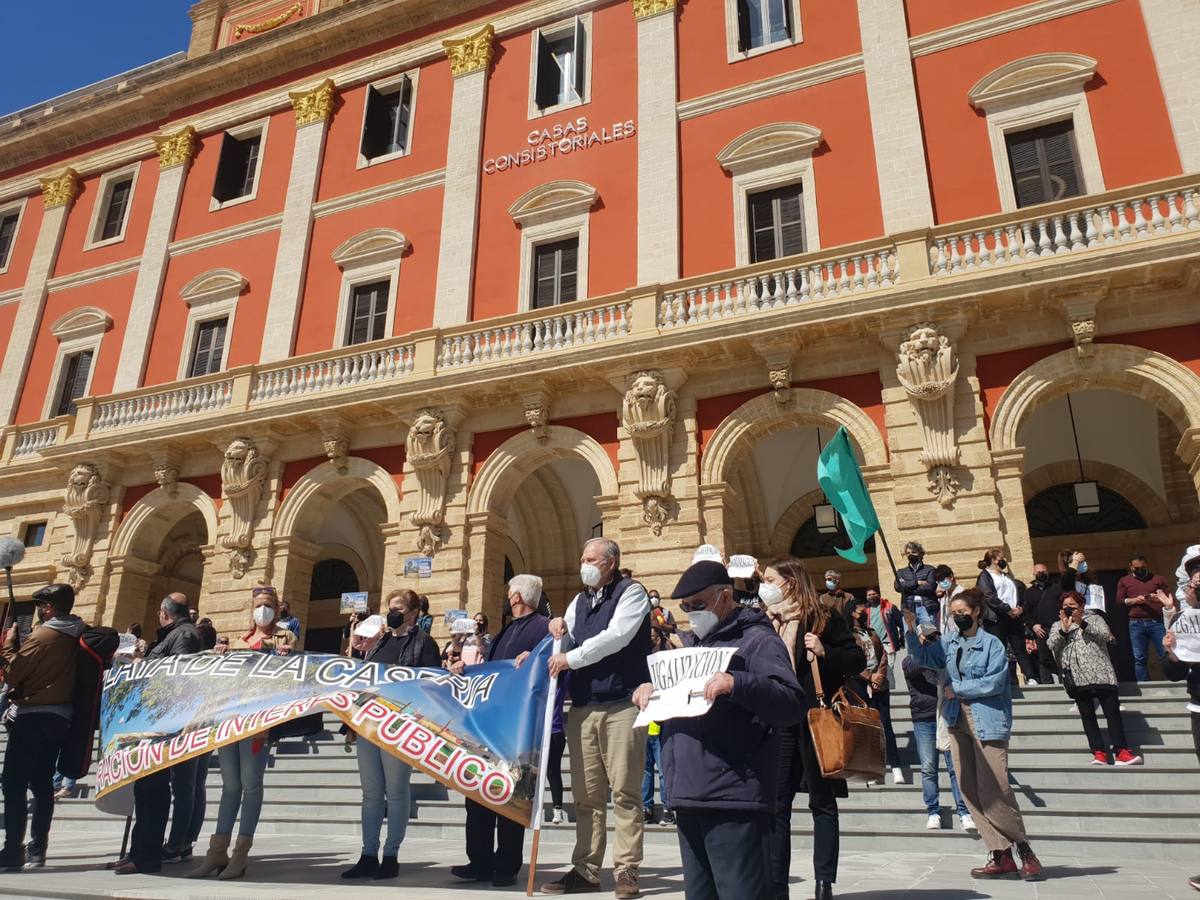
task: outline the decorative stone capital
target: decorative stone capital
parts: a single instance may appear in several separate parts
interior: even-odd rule
[[[68,168],[56,175],[39,178],[43,196],[44,208],[49,209],[62,206],[69,206],[80,193],[80,180],[77,172],[72,168]]]
[[[643,503],[643,519],[656,535],[660,535],[670,515],[670,506],[674,501],[671,493],[669,456],[676,415],[677,394],[667,386],[663,373],[656,370],[642,370],[634,375],[622,402],[622,425],[630,436],[639,465],[639,481],[635,494]]]
[[[171,498],[178,494],[178,481],[182,457],[181,453],[177,448],[171,447],[153,455],[154,475],[159,487],[165,490]]]
[[[444,514],[446,498],[446,489],[455,447],[455,434],[443,412],[427,408],[421,412],[412,423],[406,437],[406,458],[414,471],[417,483],[417,509],[412,516],[412,521],[419,529],[418,546],[425,555],[432,556],[444,542],[445,536]]]
[[[194,127],[189,125],[171,134],[161,135],[154,135],[153,140],[159,157],[160,169],[167,169],[175,167],[188,165],[194,157],[196,148],[196,132]]]
[[[295,114],[297,127],[326,121],[332,116],[334,101],[334,85],[332,80],[327,78],[314,88],[306,91],[288,92]]]
[[[229,531],[220,543],[229,553],[230,570],[235,578],[243,578],[253,560],[252,542],[258,504],[267,478],[268,461],[253,440],[246,438],[236,438],[225,449],[221,472],[223,489],[232,514]]]
[[[93,573],[91,561],[101,518],[111,496],[111,486],[102,479],[98,468],[92,463],[81,463],[73,468],[69,475],[64,500],[63,511],[71,520],[75,534],[72,550],[62,558],[62,564],[68,571],[68,581],[76,591],[82,589],[89,581]]]
[[[524,393],[521,398],[526,421],[538,442],[545,442],[548,436],[547,430],[549,415],[549,396],[543,391]]]
[[[636,19],[644,19],[670,11],[673,12],[677,4],[676,0],[632,0],[633,11]]]
[[[955,385],[959,370],[956,352],[948,337],[934,323],[917,323],[909,328],[907,338],[899,346],[896,376],[906,393],[922,431],[924,450],[920,458],[929,475],[929,489],[944,508],[952,508],[959,485],[952,470],[959,462],[959,450],[956,443],[954,420]]]
[[[1091,358],[1096,330],[1096,309],[1109,293],[1109,284],[1107,280],[1101,279],[1071,285],[1060,288],[1051,293],[1051,301],[1065,317],[1069,327],[1072,340],[1081,359]]]
[[[452,75],[456,77],[480,71],[487,71],[493,59],[495,28],[489,23],[477,32],[464,38],[443,41],[443,46],[450,62]]]

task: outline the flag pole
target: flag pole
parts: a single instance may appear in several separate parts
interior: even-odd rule
[[[530,826],[533,831],[533,835],[528,873],[526,896],[530,898],[533,894],[544,806],[543,800],[547,781],[548,759],[550,752],[551,732],[557,696],[558,675],[549,681],[546,706],[543,717],[542,739],[537,782],[534,795]],[[555,638],[552,653],[559,654],[562,642],[561,638]]]
[[[876,532],[882,544],[891,569],[893,573],[894,579],[898,581],[898,571],[884,533],[881,522],[879,522],[879,526]],[[870,498],[870,492],[862,476],[861,470],[858,466],[854,466],[855,470],[866,497]],[[878,516],[876,513],[876,520],[878,523]]]

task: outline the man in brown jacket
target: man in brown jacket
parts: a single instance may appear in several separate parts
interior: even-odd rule
[[[1,653],[6,667],[4,678],[9,687],[16,712],[9,734],[3,769],[5,840],[0,857],[0,871],[19,871],[24,865],[33,868],[44,866],[49,833],[54,807],[52,777],[71,720],[79,638],[87,626],[80,618],[71,614],[75,597],[70,585],[54,584],[36,591],[32,599],[41,608],[49,607],[50,617],[22,640],[15,624],[6,636]],[[35,804],[28,848],[23,846],[26,831],[27,793],[33,793]]]

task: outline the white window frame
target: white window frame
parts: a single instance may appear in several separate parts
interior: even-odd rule
[[[52,371],[51,388],[45,399],[41,419],[45,420],[56,417],[55,407],[63,389],[64,364],[67,357],[76,353],[91,350],[93,354],[85,389],[81,397],[91,396],[91,388],[99,361],[103,337],[112,328],[113,320],[107,313],[95,307],[83,307],[72,310],[58,319],[50,329],[58,343]]]
[[[225,201],[220,201],[210,194],[210,212],[235,206],[256,199],[265,162],[270,117],[266,117],[221,131],[222,146],[226,134],[240,140],[259,132],[260,144],[252,190],[246,195]],[[214,171],[214,188],[215,184],[216,171]],[[218,148],[218,168],[220,150]]]
[[[58,513],[53,511],[45,512],[31,513],[14,517],[12,521],[10,536],[23,542],[27,526],[34,523],[45,522],[46,528],[45,537],[42,544],[36,547],[27,547],[27,554],[39,553],[49,551],[52,545],[55,525]]]
[[[1095,76],[1096,60],[1079,54],[1054,53],[1036,55],[1005,64],[982,78],[968,93],[970,103],[985,114],[1002,212],[1016,212],[1018,208],[1005,137],[1011,133],[1066,121],[1072,122],[1079,167],[1083,177],[1083,195],[1103,193],[1106,189],[1084,85]]]
[[[412,151],[413,132],[415,128],[420,67],[397,74],[390,77],[368,84],[366,88],[373,88],[378,91],[385,91],[408,79],[410,85],[410,118],[406,136],[405,145],[402,150],[368,159],[362,153],[362,136],[365,131],[369,90],[364,90],[363,95],[362,112],[358,134],[358,147],[356,153],[356,168],[360,170],[408,156]]]
[[[717,161],[732,178],[733,216],[736,266],[750,265],[750,230],[748,203],[750,194],[794,184],[801,184],[805,233],[805,254],[819,250],[820,244],[816,184],[811,156],[822,141],[821,130],[802,123],[773,123],[750,130],[728,144],[717,156]]]
[[[597,190],[589,184],[577,181],[554,181],[535,187],[516,200],[507,210],[521,230],[520,267],[517,309],[522,312],[533,310],[533,265],[536,247],[578,236],[577,301],[588,298],[588,270],[590,231],[590,212],[600,198]]]
[[[387,279],[389,284],[383,340],[393,336],[397,304],[401,265],[401,258],[409,245],[407,238],[395,229],[375,228],[361,233],[347,240],[334,251],[333,259],[342,271],[333,347],[340,348],[361,345],[349,343],[347,334],[354,290],[358,286]]]
[[[528,120],[534,120],[557,114],[569,109],[590,104],[594,54],[593,49],[594,45],[592,12],[584,12],[575,17],[535,29],[531,36],[531,60],[529,70],[528,101]],[[573,31],[576,18],[581,22],[586,38],[586,56],[584,68],[584,83],[578,99],[540,109],[536,103],[537,75],[539,34],[549,40],[558,39]]]
[[[125,240],[128,224],[131,217],[141,165],[139,162],[104,174],[99,181],[84,248],[87,251],[119,243]],[[129,198],[118,234],[110,238],[104,239],[100,235],[109,204],[114,183],[128,176],[132,177]]]
[[[7,273],[15,255],[17,241],[19,237],[24,214],[28,198],[23,197],[8,203],[0,204],[0,217],[4,217],[16,211],[17,215],[17,221],[14,229],[12,241],[7,258],[0,267],[0,275]]]
[[[793,34],[790,39],[766,44],[761,47],[742,50],[738,47],[740,33],[737,8],[737,0],[724,0],[726,23],[727,49],[727,62],[731,63],[751,58],[783,48],[797,45],[803,42],[800,11],[800,0],[785,0],[791,6],[793,29]]]
[[[229,352],[234,331],[235,319],[238,302],[248,284],[246,279],[232,270],[223,269],[206,272],[188,282],[181,292],[181,297],[189,308],[185,329],[185,337],[177,377],[180,381],[188,379],[198,331],[202,324],[221,318],[227,318],[227,323],[219,372],[227,371],[229,364]]]

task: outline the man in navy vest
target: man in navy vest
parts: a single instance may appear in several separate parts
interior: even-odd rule
[[[620,548],[611,540],[596,537],[585,544],[581,557],[581,579],[585,586],[568,607],[565,617],[550,621],[550,634],[562,640],[563,651],[550,658],[550,672],[554,676],[569,669],[571,706],[566,727],[576,811],[576,841],[572,856],[572,868],[561,879],[541,886],[543,894],[598,892],[607,836],[607,796],[611,787],[615,824],[614,852],[615,898],[627,900],[640,896],[637,873],[643,856],[643,822],[640,791],[645,757],[646,729],[632,727],[638,711],[631,701],[633,690],[650,679],[646,658],[650,650],[650,606],[644,586],[620,574]]]

